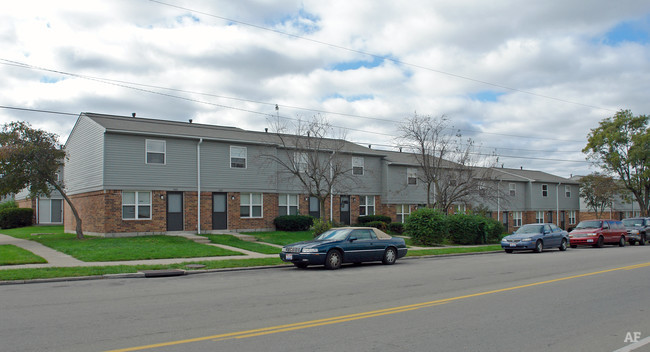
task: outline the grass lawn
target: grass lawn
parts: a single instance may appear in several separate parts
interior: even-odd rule
[[[257,238],[258,241],[276,244],[279,245],[285,245],[297,242],[309,240],[313,239],[313,231],[299,231],[293,232],[275,231],[272,232],[249,232],[244,234],[252,235]]]
[[[501,245],[486,245],[488,246],[466,247],[451,247],[431,249],[415,250],[409,249],[407,256],[415,256],[434,255],[451,254],[466,253],[481,252],[501,250]]]
[[[185,258],[219,256],[241,255],[241,253],[216,247],[199,244],[182,237],[161,235],[151,236],[113,238],[94,237],[88,236],[82,240],[77,240],[75,234],[64,234],[62,226],[39,227],[27,227],[18,229],[2,230],[2,233],[12,236],[36,241],[48,247],[72,256],[77,259],[87,262],[131,260],[161,259],[168,258]],[[34,233],[41,233],[38,235],[31,235]]]
[[[189,270],[185,265],[194,264],[202,264],[207,266],[199,270],[227,268],[260,266],[279,265],[286,264],[278,258],[256,258],[254,259],[229,260],[190,262],[166,265],[148,265],[126,266],[127,265],[113,266],[81,267],[47,268],[37,269],[6,269],[0,270],[0,281],[28,280],[39,279],[65,277],[100,276],[106,274],[135,273],[142,270],[178,269]]]
[[[46,263],[46,260],[22,248],[12,245],[0,245],[0,265],[8,265],[29,264]]]
[[[243,249],[259,253],[268,254],[280,254],[281,249],[260,243],[245,241],[238,238],[232,235],[204,235],[209,238],[212,243],[221,244]]]

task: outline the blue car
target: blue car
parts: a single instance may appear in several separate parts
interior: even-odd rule
[[[502,247],[506,253],[511,253],[516,250],[532,250],[537,253],[541,252],[546,248],[557,248],[561,251],[565,251],[570,242],[568,233],[552,223],[538,223],[534,224],[528,224],[524,225],[511,235],[504,237],[501,242]]]
[[[358,263],[374,261],[380,261],[387,265],[394,264],[397,259],[406,256],[407,250],[404,238],[392,237],[380,230],[369,227],[343,227],[329,230],[320,235],[313,240],[294,243],[283,247],[279,257],[284,261],[293,263],[297,268],[305,268],[309,265],[324,265],[328,269],[338,269],[342,263]]]

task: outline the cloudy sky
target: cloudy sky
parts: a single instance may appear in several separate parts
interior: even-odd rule
[[[0,19],[0,124],[19,119],[58,134],[63,144],[81,111],[152,118],[223,125],[261,131],[278,117],[289,122],[322,114],[335,126],[346,130],[346,139],[379,149],[390,149],[397,144],[399,122],[414,114],[448,117],[451,126],[478,144],[484,153],[496,152],[504,167],[537,169],[565,177],[594,171],[581,154],[589,130],[621,109],[630,109],[635,115],[650,114],[650,2],[646,0],[547,0],[543,1],[475,0],[385,1],[377,0],[231,1],[141,0],[25,0],[2,3]]]

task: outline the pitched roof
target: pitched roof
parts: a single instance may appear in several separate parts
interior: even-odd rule
[[[497,178],[506,181],[514,181],[537,182],[561,183],[564,184],[580,184],[577,181],[561,177],[544,172],[535,170],[500,168],[491,168],[497,174]]]

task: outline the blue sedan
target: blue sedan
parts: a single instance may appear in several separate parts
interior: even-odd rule
[[[506,253],[511,253],[515,250],[532,250],[537,253],[542,252],[544,248],[557,248],[561,251],[565,251],[570,242],[568,233],[552,223],[547,223],[543,224],[538,223],[534,224],[528,224],[524,225],[511,235],[504,237],[501,242],[502,247]]]
[[[380,261],[387,265],[394,264],[397,259],[406,256],[407,250],[404,239],[391,236],[378,229],[367,227],[344,227],[329,230],[320,235],[313,240],[294,243],[283,247],[279,257],[284,261],[293,263],[297,268],[305,268],[309,265],[324,265],[328,269],[338,269],[342,263],[357,263],[375,261]]]

